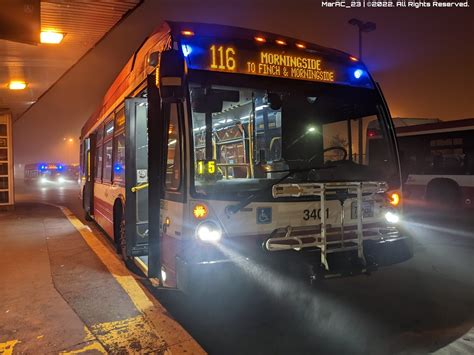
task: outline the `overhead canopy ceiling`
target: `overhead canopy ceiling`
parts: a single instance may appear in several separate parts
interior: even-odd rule
[[[41,2],[41,30],[52,30],[66,34],[62,42],[57,45],[47,44],[31,45],[2,40],[0,40],[0,110],[7,109],[12,111],[15,120],[19,118],[33,103],[75,63],[89,50],[128,12],[136,7],[143,0],[106,0],[98,1],[76,0],[46,0]],[[27,89],[14,91],[8,89],[8,83],[13,80],[19,80],[27,82]]]

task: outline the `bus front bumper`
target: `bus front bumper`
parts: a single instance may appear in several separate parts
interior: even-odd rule
[[[198,257],[176,257],[177,287],[185,292],[189,292],[199,284],[199,288],[225,287],[248,278],[253,278],[259,274],[273,272],[301,279],[312,278],[317,272],[321,271],[321,253],[319,248],[313,248],[299,251],[291,250],[272,252],[266,251],[261,247],[257,247],[252,250],[232,249],[230,245],[226,245],[227,252],[223,253],[221,247],[206,246],[206,250]],[[324,270],[325,275],[337,275],[341,276],[352,275],[374,269],[378,266],[386,266],[405,261],[413,256],[412,238],[405,235],[400,235],[395,238],[388,238],[381,240],[364,240],[363,245],[365,260],[364,265],[358,265],[354,268],[353,260],[357,260],[357,251],[352,250],[342,253],[335,253],[330,256],[330,270]]]

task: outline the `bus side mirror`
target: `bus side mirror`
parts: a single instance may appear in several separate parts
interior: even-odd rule
[[[184,84],[185,64],[183,54],[176,50],[169,50],[161,53],[161,57],[159,61],[159,81],[161,97],[164,101],[172,101],[182,99],[185,97]]]
[[[154,67],[155,67],[159,64],[160,56],[160,52],[153,52],[149,54],[148,61],[148,65]]]

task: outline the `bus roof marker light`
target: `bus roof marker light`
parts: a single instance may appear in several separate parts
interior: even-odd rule
[[[348,58],[352,61],[357,62],[358,60],[359,59],[353,56],[351,56]]]
[[[182,33],[181,34],[184,36],[194,36],[194,32],[190,30],[184,30],[180,32]]]
[[[279,45],[286,45],[287,43],[283,40],[278,39],[274,41]]]
[[[301,49],[305,49],[307,47],[302,43],[296,43],[296,47]]]
[[[265,38],[260,36],[256,36],[255,38],[254,36],[255,41],[261,43],[265,43],[266,41],[266,39]]]
[[[356,69],[353,74],[355,79],[359,79],[363,76],[364,72],[362,69]]]
[[[191,53],[192,52],[192,48],[188,45],[186,44],[182,44],[182,46],[181,46],[184,57],[188,57]]]

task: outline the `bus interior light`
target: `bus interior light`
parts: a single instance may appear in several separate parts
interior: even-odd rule
[[[364,73],[364,71],[360,69],[356,69],[353,74],[355,79],[360,79]]]
[[[188,57],[191,53],[192,52],[192,48],[190,46],[186,44],[182,44],[181,49],[182,47],[182,52],[184,56],[184,57]]]
[[[378,130],[372,129],[368,129],[367,132],[367,136],[370,138],[376,137],[378,132],[376,131]]]

